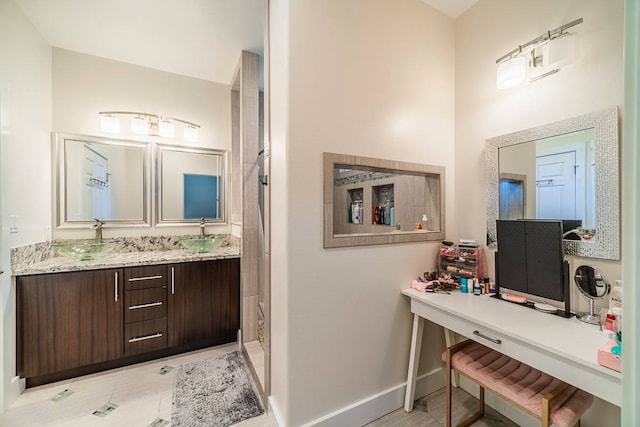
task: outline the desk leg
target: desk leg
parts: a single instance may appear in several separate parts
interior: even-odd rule
[[[413,405],[415,394],[415,388],[421,350],[424,321],[425,320],[418,315],[414,314],[410,355],[408,370],[407,385],[405,399],[405,411],[410,413],[413,409]]]
[[[448,348],[455,344],[455,333],[446,328],[444,328],[444,334],[446,346],[446,348]],[[456,370],[453,374],[452,383],[453,386],[457,388],[459,387],[459,375],[457,371]]]

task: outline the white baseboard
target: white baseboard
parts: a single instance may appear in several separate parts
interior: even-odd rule
[[[274,415],[273,416],[275,419],[278,426],[283,427],[285,426],[284,422],[281,415],[276,402],[275,401],[271,395],[268,399],[268,404],[269,412]]]
[[[4,400],[0,406],[0,414],[5,412],[16,400],[19,396],[26,388],[26,380],[16,376],[11,379],[11,381],[5,389],[5,393]]]
[[[403,407],[406,388],[406,381],[396,386],[364,399],[304,424],[302,427],[309,427],[313,426],[328,427],[362,426],[395,410]],[[443,368],[437,368],[426,374],[422,375],[417,379],[416,386],[416,399],[436,391],[444,386]],[[278,418],[279,426],[283,426]]]

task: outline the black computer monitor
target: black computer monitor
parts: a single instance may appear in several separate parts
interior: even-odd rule
[[[532,220],[497,220],[497,241],[498,247],[496,267],[496,278],[500,289],[505,288],[544,298],[560,301],[565,301],[565,276],[564,259],[562,245],[563,226],[562,221]]]

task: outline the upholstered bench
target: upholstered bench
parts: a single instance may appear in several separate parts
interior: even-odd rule
[[[443,354],[443,359],[446,363],[446,426],[451,427],[451,372],[456,371],[480,386],[480,404],[479,411],[459,424],[458,427],[468,426],[484,416],[484,389],[489,390],[541,421],[543,427],[554,425],[561,427],[580,426],[580,416],[593,404],[594,397],[585,392],[507,356],[473,341],[469,340],[449,347]]]

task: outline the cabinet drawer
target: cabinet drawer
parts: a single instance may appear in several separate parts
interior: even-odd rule
[[[125,323],[130,323],[162,318],[167,317],[167,292],[166,287],[158,287],[154,288],[127,291],[125,294]]]
[[[126,356],[166,348],[167,344],[166,330],[167,328],[167,320],[165,318],[146,321],[131,323],[125,325],[125,340],[124,344]]]
[[[124,282],[125,290],[145,289],[150,288],[166,286],[167,280],[166,275],[167,269],[165,265],[158,265],[156,266],[134,267],[125,268],[124,273]]]

